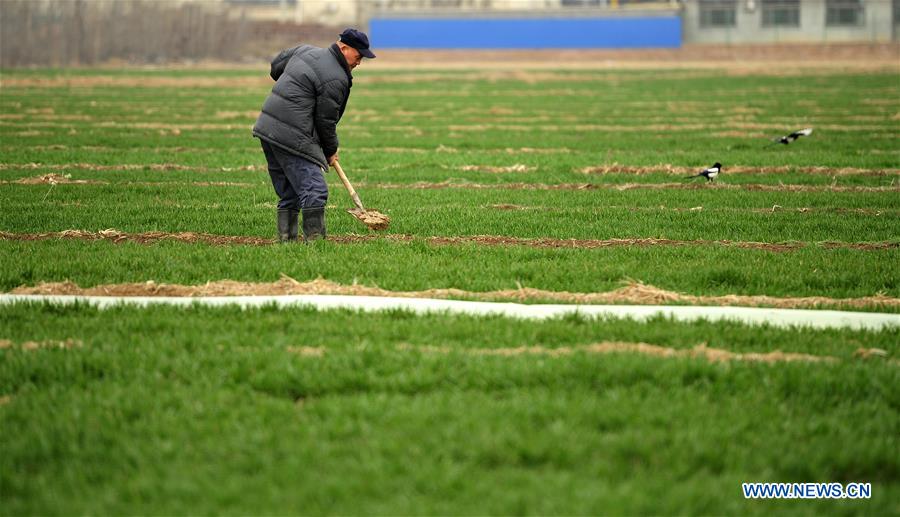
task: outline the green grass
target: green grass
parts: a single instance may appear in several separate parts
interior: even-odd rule
[[[731,323],[565,319],[542,322],[394,312],[375,314],[297,309],[65,307],[19,304],[0,308],[0,362],[0,515],[63,514],[899,514],[897,328],[876,332],[749,327]],[[0,291],[69,279],[84,287],[123,282],[201,284],[219,279],[272,282],[282,275],[404,290],[453,287],[478,292],[526,286],[555,291],[604,292],[629,279],[688,294],[854,297],[899,294],[900,85],[897,73],[812,72],[796,76],[724,74],[719,70],[550,71],[537,78],[504,72],[422,70],[393,72],[360,69],[340,132],[342,163],[366,204],[392,216],[391,232],[411,239],[289,246],[216,246],[163,241],[150,245],[53,239],[34,241],[0,240]],[[81,230],[162,231],[274,237],[274,197],[251,126],[271,84],[262,65],[258,70],[4,70],[0,116],[0,231],[16,234]],[[836,363],[720,363],[632,354],[481,356],[474,349],[577,347],[603,341],[643,342],[683,350],[702,344],[738,353],[782,351],[836,357]],[[577,249],[430,243],[429,238],[479,235],[568,239],[644,238],[805,244],[801,249],[782,253],[715,244]],[[873,482],[873,499],[861,501],[746,501],[739,490],[745,481]],[[684,180],[663,171],[666,164],[698,170],[718,160],[725,165],[719,182],[738,189],[614,189],[624,183],[660,184]],[[344,210],[351,201],[331,173],[328,230],[333,237],[365,232]],[[13,181],[51,172],[107,184],[21,185]],[[611,165],[660,167],[649,174],[583,174],[582,168]],[[810,126],[815,133],[789,146],[767,146],[769,138]],[[22,342],[78,339],[80,348],[23,350]],[[513,184],[593,184],[593,190],[521,190]],[[823,243],[889,242],[889,250],[829,249]],[[494,173],[462,169],[466,165],[515,166],[533,167],[527,172]],[[863,360],[853,356],[858,348],[880,348],[889,356]],[[450,182],[457,187],[432,190],[411,188],[415,182]],[[816,187],[814,191],[758,190],[753,185]],[[787,168],[773,172],[729,173],[737,166]],[[295,346],[320,347],[323,356],[303,356],[288,350]],[[17,85],[16,81],[57,78],[83,82]],[[807,168],[857,169],[850,174],[806,173]],[[194,182],[236,182],[244,186],[200,186]]]
[[[394,219],[389,232],[419,236],[504,235],[512,236],[593,239],[650,237],[689,240],[698,239],[772,242],[795,241],[811,242],[828,241],[860,242],[873,241],[897,241],[897,202],[881,193],[840,193],[818,192],[790,194],[791,204],[800,207],[890,210],[889,214],[822,212],[808,213],[790,209],[771,212],[771,208],[783,200],[784,194],[764,192],[751,196],[741,191],[679,191],[675,192],[611,191],[468,191],[464,189],[406,191],[389,189],[373,191],[365,200],[369,206],[381,208]],[[4,228],[25,232],[115,228],[125,231],[205,231],[218,234],[266,236],[272,233],[274,202],[265,188],[248,189],[220,186],[186,188],[182,185],[89,186],[75,185],[40,186],[8,185],[4,187],[8,212],[3,215]],[[328,221],[333,224],[332,235],[366,230],[341,210],[332,210]],[[498,210],[490,205],[507,203],[535,208],[531,210]],[[351,206],[339,190],[330,202],[335,208]],[[746,209],[735,218],[715,211],[727,208]],[[651,210],[660,206],[684,210]],[[702,205],[704,210],[693,212],[688,209]]]
[[[433,246],[421,241],[402,243],[375,241],[349,245],[324,242],[311,247],[301,246],[219,246],[161,241],[152,245],[64,240],[30,242],[0,241],[0,253],[28,260],[15,260],[0,271],[0,289],[6,290],[43,281],[72,281],[84,287],[108,283],[154,281],[195,285],[226,279],[268,282],[277,281],[282,273],[299,280],[321,277],[345,284],[375,285],[388,290],[422,290],[430,288],[456,288],[474,291],[513,289],[520,285],[555,291],[604,292],[619,288],[626,279],[639,279],[656,287],[691,294],[725,295],[734,293],[747,295],[861,297],[880,291],[892,297],[900,295],[900,281],[895,264],[898,259],[898,250],[863,253],[852,250],[827,250],[811,247],[784,253],[719,246],[639,247],[615,247],[592,250],[465,245]],[[662,264],[708,264],[703,267],[658,267]],[[58,257],[79,257],[80,267],[75,267]],[[408,267],[411,263],[417,264],[413,273]]]
[[[27,351],[14,347],[0,351],[0,392],[12,398],[0,408],[4,513],[218,513],[480,513],[503,514],[859,512],[885,514],[897,510],[897,366],[853,359],[852,351],[864,345],[897,351],[897,332],[799,331],[747,328],[733,323],[682,325],[661,319],[646,324],[573,318],[536,323],[490,318],[261,309],[97,309],[17,305],[3,309],[0,332],[12,340],[79,339],[83,348]],[[607,340],[640,341],[682,349],[701,343],[738,352],[781,350],[839,357],[840,363],[711,364],[701,360],[647,358],[633,354],[495,357],[464,354],[467,349],[542,346],[552,349]],[[871,481],[874,499],[866,501],[751,502],[741,499],[740,481]],[[323,347],[322,357],[301,356],[288,351],[289,346]],[[450,346],[450,355],[416,351],[416,346]]]

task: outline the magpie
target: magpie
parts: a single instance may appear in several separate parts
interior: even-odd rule
[[[796,131],[788,135],[773,139],[773,143],[778,143],[786,145],[796,140],[802,136],[807,136],[813,133],[813,128],[806,128],[801,130]]]
[[[685,179],[689,179],[702,176],[706,178],[708,182],[713,181],[717,177],[721,170],[721,165],[718,161],[712,166],[699,172],[698,174],[686,177]]]

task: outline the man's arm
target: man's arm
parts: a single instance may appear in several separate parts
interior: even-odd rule
[[[329,162],[337,152],[339,143],[336,131],[336,126],[340,118],[340,108],[343,103],[344,92],[339,82],[333,81],[322,85],[318,93],[314,120],[316,129],[323,152]]]

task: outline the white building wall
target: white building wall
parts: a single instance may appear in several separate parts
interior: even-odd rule
[[[700,0],[684,0],[683,15],[683,32],[686,43],[737,43],[824,42],[887,42],[894,39],[893,9],[892,0],[864,0],[864,23],[857,26],[826,26],[827,5],[825,0],[800,0],[800,27],[762,27],[762,0],[738,0],[736,14],[736,24],[732,27],[700,27]]]
[[[299,0],[295,9],[295,23],[311,23],[336,26],[345,25],[360,25],[361,0]]]
[[[583,7],[562,5],[562,0],[461,0],[457,3],[450,1],[418,0],[285,0],[278,5],[227,4],[234,10],[241,9],[248,18],[280,20],[288,22],[332,26],[349,26],[366,27],[371,17],[396,15],[439,16],[513,16],[525,13],[533,16],[588,15],[658,8],[681,9],[684,41],[688,43],[736,43],[821,42],[887,42],[900,38],[900,28],[894,24],[893,0],[863,0],[865,7],[865,22],[858,26],[826,26],[826,0],[800,0],[800,27],[762,27],[762,0],[737,0],[736,25],[732,27],[700,27],[700,0],[659,0],[655,3],[642,5],[621,0],[605,0]],[[167,0],[223,4],[226,0]]]

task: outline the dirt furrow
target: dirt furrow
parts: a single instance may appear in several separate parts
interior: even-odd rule
[[[33,177],[26,177],[10,181],[0,180],[0,184],[14,184],[33,185],[48,184],[52,185],[59,184],[80,184],[105,185],[109,182],[100,180],[90,180],[72,179],[70,174],[63,175],[55,173],[50,173]]]
[[[104,164],[82,163],[47,164],[30,162],[18,164],[8,163],[0,163],[0,170],[36,169],[62,171],[71,170],[108,171],[171,171],[175,170],[182,171],[222,171],[226,172],[235,171],[257,170],[261,171],[265,170],[265,166],[261,165],[257,166],[252,165],[229,168],[224,167],[214,168],[198,166],[193,166],[171,163],[149,164]]]
[[[601,342],[588,345],[551,348],[540,346],[525,346],[510,348],[458,348],[426,345],[418,346],[403,344],[397,346],[398,350],[447,355],[455,353],[479,356],[515,357],[536,355],[554,357],[570,356],[578,353],[589,354],[602,354],[629,353],[664,358],[687,358],[700,359],[715,363],[737,361],[772,363],[800,361],[805,362],[838,362],[838,357],[777,351],[761,353],[737,353],[722,349],[710,348],[704,342],[689,349],[678,349],[640,342]]]
[[[773,137],[784,131],[784,124],[751,122],[727,119],[714,123],[598,124],[572,124],[566,125],[548,124],[537,118],[528,120],[532,123],[510,124],[492,122],[459,124],[449,120],[446,129],[452,133],[467,132],[529,132],[540,131],[561,132],[636,133],[686,131],[702,131],[717,132],[727,128],[774,132]],[[94,121],[78,120],[58,121],[0,119],[0,127],[12,127],[20,129],[38,129],[42,128],[57,129],[61,127],[77,130],[94,129],[162,130],[164,134],[179,135],[184,131],[246,131],[252,129],[252,119],[242,123],[187,122],[178,124],[157,122],[127,121]],[[870,138],[877,134],[885,138],[897,138],[897,127],[891,124],[860,123],[856,124],[817,124],[816,129],[831,131],[866,132]],[[417,125],[379,125],[377,130],[412,134],[417,136],[424,133],[423,128]],[[531,97],[550,95],[542,92],[524,91],[519,93],[508,92],[503,95]],[[566,92],[567,95],[584,95],[579,92]],[[405,96],[418,96],[411,92],[404,92]],[[361,128],[353,128],[348,131],[366,131]],[[440,96],[451,95],[441,91]],[[72,122],[61,126],[59,122]],[[432,92],[426,92],[430,95],[439,95]]]
[[[27,341],[17,343],[7,339],[0,339],[0,349],[16,349],[26,351],[31,351],[43,349],[75,349],[83,347],[83,341],[70,338],[62,341],[57,340]]]
[[[72,179],[70,174],[63,175],[55,173],[51,173],[32,177],[27,177],[12,181],[0,180],[0,184],[46,185],[66,184],[75,185],[110,185],[110,182],[101,180],[94,180]],[[118,185],[133,186],[168,186],[179,185],[206,186],[218,186],[241,187],[246,188],[259,186],[255,184],[243,182],[228,182],[224,181],[212,182],[208,181],[178,182],[173,181],[167,182],[148,182],[126,181],[124,182],[117,182]]]
[[[82,76],[24,77],[8,77],[3,79],[2,86],[8,88],[102,88],[117,87],[140,88],[252,88],[264,86],[271,86],[271,81],[264,73],[257,76],[213,77],[195,77],[161,76],[151,77],[108,75]]]
[[[7,240],[30,241],[56,239],[91,240],[107,240],[115,243],[134,242],[145,244],[154,243],[163,240],[173,240],[188,243],[195,243],[200,242],[221,245],[233,245],[237,244],[254,245],[265,245],[272,244],[274,240],[260,237],[216,235],[196,232],[166,232],[158,231],[135,233],[127,233],[112,229],[108,229],[95,232],[72,229],[58,232],[36,233],[26,233],[20,234],[0,231],[0,239]]]
[[[568,131],[589,132],[641,133],[651,132],[694,131],[714,131],[721,130],[723,126],[741,129],[764,130],[771,131],[776,133],[784,131],[784,124],[771,123],[742,122],[730,120],[719,123],[645,124],[641,125],[611,124],[579,124],[567,125],[545,124],[507,124],[491,123],[469,124],[451,124],[446,127],[452,132],[486,132],[490,131],[505,132],[531,132],[538,129],[551,132],[564,132]],[[884,131],[886,136],[896,137],[896,125],[856,124],[852,125],[842,124],[818,124],[817,128],[822,130],[867,132]],[[388,130],[405,131],[410,128],[406,126],[381,126],[379,130]],[[29,124],[16,124],[21,127],[45,127],[40,123]],[[181,125],[176,127],[184,129]]]
[[[727,208],[709,209],[717,212],[780,213],[787,212],[808,214],[823,213],[833,213],[874,216],[889,215],[898,215],[898,210],[837,207],[820,208],[814,207],[785,207],[776,204],[769,208]],[[63,175],[55,173],[50,173],[38,176],[21,178],[17,180],[0,180],[0,184],[47,185],[67,184],[82,185],[110,185],[109,181],[95,180],[72,179],[70,174]],[[166,182],[140,182],[129,181],[116,183],[120,185],[135,186],[165,186],[180,185],[252,188],[260,185],[246,182],[228,182],[224,181],[212,182],[207,181],[181,182],[174,181]],[[665,210],[679,212],[697,212],[705,210],[703,206],[687,207],[668,207],[664,206],[646,207],[606,205],[602,209],[619,209],[633,211],[656,211]],[[486,205],[481,207],[499,210],[518,210],[563,211],[563,209],[544,206],[527,206],[506,203]]]
[[[747,208],[727,207],[707,208],[701,205],[690,207],[671,207],[663,205],[653,206],[639,206],[605,205],[595,208],[564,208],[541,205],[521,205],[506,203],[482,205],[481,208],[506,211],[568,212],[587,213],[600,209],[605,210],[625,210],[633,212],[657,212],[661,211],[684,212],[745,213],[773,214],[778,213],[819,214],[829,213],[834,214],[871,216],[878,217],[883,215],[894,216],[900,216],[900,209],[881,209],[838,207],[786,207],[776,204],[769,208]]]
[[[828,185],[775,184],[731,184],[720,182],[710,184],[702,181],[675,183],[624,183],[620,184],[572,183],[549,184],[516,182],[487,184],[455,181],[439,182],[387,183],[372,183],[360,182],[357,188],[390,189],[462,189],[485,190],[497,189],[510,190],[595,190],[599,189],[624,191],[645,189],[654,190],[696,190],[707,189],[788,192],[900,192],[900,184],[888,186],[850,186]]]
[[[172,163],[138,164],[105,164],[79,163],[47,164],[31,162],[18,164],[12,163],[0,163],[0,170],[43,170],[60,171],[77,170],[100,171],[187,171],[210,172],[258,171],[266,171],[266,165],[259,164],[230,167],[215,167],[195,166]],[[799,166],[748,166],[737,165],[723,167],[723,174],[801,174],[831,176],[900,176],[900,168],[885,168],[869,169],[849,167]],[[634,175],[645,175],[659,173],[674,175],[686,175],[696,173],[702,167],[665,164],[645,166],[633,166],[613,164],[576,168],[576,172],[587,175],[627,174]],[[498,165],[474,164],[455,166],[457,170],[472,172],[503,173],[522,173],[535,171],[539,167],[517,163],[510,165]],[[396,152],[408,152],[399,148]],[[423,152],[420,150],[414,150],[409,152]]]
[[[499,246],[524,246],[538,248],[557,248],[590,249],[627,246],[728,246],[777,252],[785,252],[800,249],[812,244],[827,249],[850,249],[864,251],[895,249],[900,247],[900,242],[887,241],[875,242],[840,242],[828,241],[817,243],[808,243],[796,241],[776,243],[745,241],[693,239],[683,240],[656,238],[594,239],[523,238],[503,236],[476,235],[472,236],[430,236],[423,239],[430,244],[446,245],[473,244]],[[74,229],[57,232],[35,233],[16,233],[0,231],[0,240],[29,241],[59,239],[96,240],[107,240],[115,243],[132,242],[147,244],[167,240],[191,243],[201,242],[219,245],[269,245],[275,243],[274,239],[249,236],[231,236],[192,232],[166,232],[158,231],[135,233],[127,233],[112,228],[96,232]],[[370,241],[382,238],[398,242],[409,242],[415,240],[415,236],[403,234],[367,235],[346,234],[329,236],[329,241],[343,244]]]
[[[679,349],[640,342],[603,341],[598,343],[552,348],[541,346],[459,348],[447,346],[399,344],[394,347],[397,351],[444,355],[459,354],[486,357],[504,357],[545,356],[555,358],[572,356],[576,354],[602,354],[629,353],[661,358],[683,358],[700,359],[715,363],[737,361],[770,363],[793,362],[820,362],[833,363],[841,361],[838,357],[781,351],[740,353],[708,347],[705,342],[688,349]],[[50,340],[17,342],[9,339],[0,339],[0,349],[28,353],[40,350],[78,351],[85,348],[83,340],[69,338],[64,340]],[[323,358],[329,350],[326,346],[292,346],[286,346],[285,351],[305,358]],[[860,360],[879,359],[887,360],[891,364],[900,364],[896,359],[889,359],[890,354],[886,350],[874,348],[858,348],[852,357]],[[10,396],[0,397],[0,406],[12,400]]]
[[[847,167],[835,168],[831,167],[787,166],[770,166],[760,167],[736,165],[723,167],[723,174],[789,174],[793,173],[832,176],[879,176],[900,175],[900,169],[867,169]],[[671,175],[683,175],[696,174],[702,167],[679,166],[670,164],[661,164],[649,166],[628,166],[615,164],[579,168],[578,172],[591,175],[618,174],[627,174],[642,175],[658,173],[663,173]]]
[[[390,183],[374,183],[358,182],[359,187],[373,189],[398,190],[404,189],[417,190],[458,189],[487,190],[493,189],[514,190],[616,190],[621,191],[645,189],[650,190],[700,190],[704,189],[791,192],[900,192],[900,182],[895,186],[858,186],[779,184],[728,184],[720,182],[713,184],[700,181],[677,183],[574,183],[552,184],[518,182],[485,184],[455,181],[438,182]],[[49,173],[31,177],[25,177],[14,180],[0,180],[0,184],[17,184],[30,185],[53,184],[93,185],[108,185],[112,183],[102,180],[72,179],[70,174]],[[123,185],[160,186],[172,185],[223,186],[249,188],[264,185],[244,182],[206,181],[183,182],[179,181],[153,182],[149,181],[124,181],[115,183]]]

